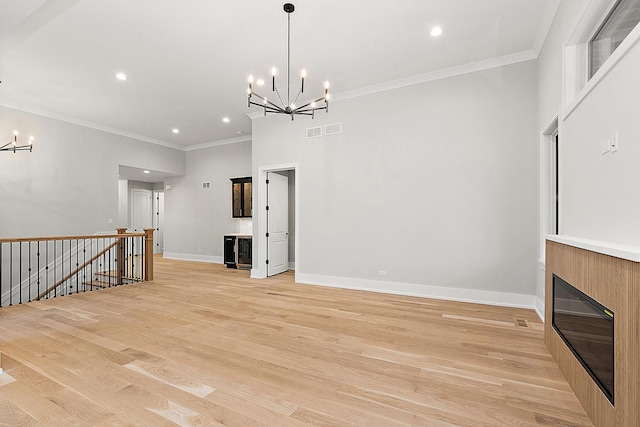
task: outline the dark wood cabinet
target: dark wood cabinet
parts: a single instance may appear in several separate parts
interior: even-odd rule
[[[246,177],[244,178],[232,178],[232,218],[241,218],[252,217],[252,177]]]

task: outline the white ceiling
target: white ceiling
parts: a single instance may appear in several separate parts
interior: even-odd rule
[[[172,146],[186,148],[213,142],[247,138],[252,129],[246,95],[247,75],[269,77],[272,65],[281,71],[277,86],[286,92],[286,16],[280,0],[37,0],[0,0],[0,104]],[[305,96],[320,96],[324,80],[330,80],[333,95],[483,60],[527,52],[537,54],[560,0],[297,0],[291,19],[291,49],[292,91],[298,89],[298,72],[304,67],[308,74],[305,84]],[[438,38],[428,36],[432,25],[442,25],[445,34]],[[128,81],[114,79],[117,72],[127,73]],[[231,120],[227,125],[221,121],[226,115]],[[180,128],[178,136],[170,130]]]

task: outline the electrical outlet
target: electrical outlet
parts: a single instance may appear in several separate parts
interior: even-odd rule
[[[611,140],[606,140],[602,142],[601,152],[603,155],[609,153],[611,150]]]
[[[378,270],[378,275],[381,276],[386,276],[387,274],[387,272],[382,270],[380,270],[379,272]]]
[[[615,132],[612,137],[610,141],[610,150],[611,152],[615,152],[619,150],[619,143],[618,136],[617,132]]]

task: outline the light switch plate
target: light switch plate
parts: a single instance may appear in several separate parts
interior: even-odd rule
[[[610,141],[610,150],[611,152],[615,152],[619,150],[619,143],[618,136],[617,132],[615,132],[612,137]]]

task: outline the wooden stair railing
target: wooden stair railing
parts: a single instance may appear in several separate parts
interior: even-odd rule
[[[0,307],[42,299],[58,288],[82,273],[90,268],[93,274],[107,273],[118,284],[153,280],[153,228],[144,229],[144,232],[127,233],[125,228],[118,228],[116,234],[23,238],[0,238]],[[95,283],[82,280],[83,291],[104,287],[99,283],[102,276],[96,276]],[[109,256],[109,262],[101,261],[101,268],[104,264],[108,270],[93,272],[92,263],[100,262],[99,257]],[[60,271],[62,279],[56,274],[56,270]],[[77,280],[77,292],[81,291]],[[95,255],[92,248],[99,251]],[[86,261],[85,254],[91,258]],[[41,285],[47,290],[41,291]],[[113,255],[107,255],[111,250]],[[68,248],[64,248],[67,241]],[[55,283],[51,284],[50,279]]]

